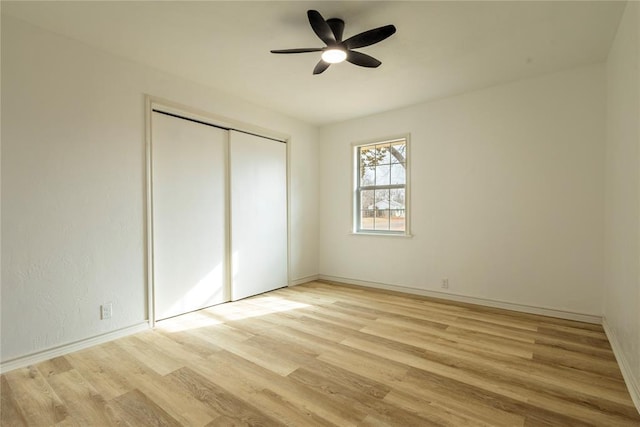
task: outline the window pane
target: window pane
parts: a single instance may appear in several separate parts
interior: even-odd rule
[[[361,169],[361,175],[360,177],[361,181],[360,185],[363,186],[367,186],[374,185],[375,183],[375,167],[365,167]]]
[[[379,164],[381,159],[383,155],[380,150],[373,146],[368,147],[364,147],[360,148],[360,163],[361,167],[364,166],[375,166]]]
[[[381,166],[377,166],[376,169],[375,185],[388,185],[390,184],[391,166],[389,165],[385,165]]]
[[[382,144],[376,146],[376,153],[379,165],[388,164],[392,163],[391,162],[391,156],[389,150],[390,145],[388,144]]]
[[[376,208],[381,210],[385,209],[389,209],[390,190],[385,189],[383,190],[375,190],[375,206]]]
[[[390,145],[391,163],[401,163],[406,162],[406,145],[403,141],[402,143],[394,143]]]
[[[358,149],[359,165],[360,169],[361,168],[365,166],[368,166],[370,162],[369,161],[370,156],[368,148],[362,148],[362,147]]]
[[[374,190],[364,190],[360,192],[361,196],[360,205],[360,209],[363,210],[367,209],[372,210],[374,209],[374,202],[375,204],[374,195]]]
[[[391,184],[405,184],[406,180],[405,175],[406,177],[405,163],[397,163],[391,165]]]
[[[375,190],[375,217],[374,226],[375,230],[389,230],[389,204],[390,190]]]
[[[390,230],[397,231],[405,231],[405,209],[398,209],[396,210],[390,210]]]
[[[375,225],[375,230],[389,230],[389,210],[388,209],[384,210],[376,210]]]
[[[373,147],[361,147],[359,148],[360,158],[362,162],[364,162],[372,156],[372,152],[374,151]]]
[[[365,190],[361,191],[360,206],[360,229],[367,230],[374,230],[374,190]]]
[[[373,210],[363,210],[362,212],[361,210],[360,225],[360,230],[374,230],[374,223]]]
[[[390,192],[390,209],[396,209],[405,210],[405,189],[391,189]]]

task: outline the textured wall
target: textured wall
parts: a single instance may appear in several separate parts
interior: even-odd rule
[[[18,357],[137,324],[146,319],[145,200],[144,95],[148,94],[291,135],[291,279],[296,279],[317,274],[317,129],[252,104],[102,52],[77,42],[25,24],[13,18],[2,16],[2,305],[1,358],[3,362]],[[113,301],[113,319],[100,321],[99,305],[108,301]]]
[[[638,2],[629,2],[622,19],[607,62],[607,134],[606,155],[605,260],[604,318],[620,347],[626,362],[634,377],[636,393],[640,392],[640,109],[640,6]]]
[[[603,229],[604,71],[600,64],[490,88],[439,101],[321,128],[321,221],[320,272],[325,275],[439,291],[441,278],[449,278],[449,293],[599,316],[601,312],[603,249]],[[351,235],[351,143],[401,134],[411,132],[411,215],[413,238]]]

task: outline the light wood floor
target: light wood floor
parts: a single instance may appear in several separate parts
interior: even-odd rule
[[[208,309],[158,323],[158,328],[1,375],[2,426],[89,425],[188,425],[201,426],[252,425],[339,426],[362,425],[378,426],[483,425],[487,426],[590,425],[611,426],[640,425],[640,417],[632,402],[601,326],[374,290],[315,282]]]

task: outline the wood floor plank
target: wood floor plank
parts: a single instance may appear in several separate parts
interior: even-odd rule
[[[62,421],[67,417],[68,413],[67,409],[64,403],[55,392],[36,367],[31,366],[26,368],[17,369],[8,373],[3,375],[6,379],[10,391],[13,397],[13,401],[18,405],[19,411],[28,425],[48,425],[57,423]]]
[[[235,396],[198,373],[187,367],[185,367],[171,373],[169,377],[176,382],[180,384],[196,399],[204,403],[219,413],[221,417],[218,421],[225,419],[229,423],[232,419],[236,425],[246,425],[277,426],[281,424],[271,418],[258,409]]]
[[[369,353],[340,345],[342,346],[333,346],[330,350],[322,352],[318,357],[319,360],[350,371],[354,373],[394,387],[402,380],[408,369],[406,365],[394,362],[386,358],[376,356]]]
[[[589,354],[575,352],[562,349],[551,350],[544,346],[539,346],[534,349],[533,355],[533,359],[551,365],[558,365],[589,372],[611,378],[623,380],[622,374],[615,360],[603,360],[597,356],[595,357]]]
[[[268,335],[255,337],[248,341],[247,343],[257,348],[266,353],[271,354],[286,361],[296,368],[302,366],[315,363],[318,354],[314,351],[306,347],[294,342],[283,341],[278,334],[273,334],[269,333]],[[287,349],[286,353],[282,351],[284,345]]]
[[[575,400],[594,403],[598,402],[605,407],[615,407],[618,412],[628,412],[627,401],[621,394],[608,392],[608,390],[603,390],[600,385],[594,385],[589,382],[579,382],[561,376],[562,371],[557,370],[551,375],[541,375],[537,372],[543,369],[547,372],[553,369],[540,364],[531,363],[517,358],[493,354],[481,353],[476,349],[469,351],[451,345],[446,341],[431,339],[428,335],[422,336],[413,333],[407,334],[393,330],[382,331],[378,330],[375,339],[381,337],[394,340],[406,345],[410,345],[424,349],[423,355],[429,359],[443,364],[460,368],[464,366],[469,370],[486,373],[490,371],[493,378],[502,377],[511,377],[514,382],[526,387],[538,389],[544,389],[549,393],[554,393],[561,396],[567,394],[568,390],[574,390]],[[586,390],[592,394],[585,394]],[[599,398],[591,398],[592,395]]]
[[[503,394],[514,399],[519,399],[525,401],[527,398],[520,393],[504,388],[489,377],[481,377],[469,374],[439,363],[431,361],[422,357],[416,349],[408,352],[402,350],[389,348],[381,342],[376,343],[370,340],[365,340],[357,338],[350,338],[343,341],[342,344],[367,352],[371,353],[377,356],[387,358],[401,364],[431,372],[437,373],[445,377],[457,379],[463,379],[479,388],[494,392]]]
[[[129,382],[127,378],[130,372],[120,369],[109,360],[105,360],[105,354],[102,350],[106,344],[88,349],[80,351],[64,356],[69,362],[96,390],[101,395],[108,401],[114,398],[130,391],[134,388]]]
[[[332,323],[339,326],[355,330],[358,330],[366,326],[368,321],[349,314],[342,313],[338,313],[330,309],[324,308],[318,308],[312,311],[310,310],[305,310],[305,317],[306,317]]]
[[[640,415],[632,401],[602,326],[388,291],[320,282],[308,283],[217,306],[158,322],[155,330],[133,335],[0,375],[1,425],[111,426],[172,425],[198,426],[275,425],[323,427],[328,426],[584,426],[640,426]]]
[[[175,420],[184,425],[203,425],[222,415],[195,399],[189,398],[188,393],[175,384],[166,376],[160,375],[146,364],[127,353],[126,347],[122,347],[116,343],[109,343],[103,346],[103,350],[108,356],[120,369],[129,373],[128,380],[132,387],[138,390],[162,408]],[[196,363],[204,363],[204,359],[198,359]],[[169,395],[166,390],[174,390]]]
[[[300,303],[307,304],[314,306],[330,305],[337,301],[336,295],[327,295],[319,294],[316,292],[302,292],[298,289],[292,288],[284,288],[278,291],[281,293],[279,294],[291,301],[295,301]]]
[[[189,364],[200,363],[203,358],[195,352],[186,347],[180,343],[156,331],[147,331],[143,333],[137,334],[135,338],[139,339],[143,343],[142,345],[136,344],[136,348],[144,348],[146,352],[154,354],[162,354],[172,361],[168,366],[175,366],[180,367]]]
[[[156,338],[156,336],[151,336],[155,331],[146,331],[138,334],[118,340],[117,344],[125,350],[130,355],[153,370],[160,375],[166,375],[184,366],[185,361],[179,358],[175,358],[163,351],[157,346],[150,344],[150,338]]]
[[[378,397],[363,392],[350,386],[352,382],[340,376],[334,377],[329,377],[305,368],[301,368],[291,373],[288,377],[306,386],[323,394],[326,400],[330,400],[349,408],[352,414],[363,420],[368,416],[372,415],[386,422],[393,422],[404,425],[429,425],[429,419],[421,417],[411,412],[399,407],[388,404]]]
[[[447,325],[447,322],[455,320],[456,316],[450,313],[448,314],[434,310],[415,309],[410,312],[401,306],[394,306],[390,304],[377,305],[369,304],[363,301],[355,301],[343,302],[339,301],[334,304],[339,308],[348,309],[357,312],[371,315],[377,318],[383,317],[388,318],[396,318],[411,321],[420,320],[436,328],[441,328]]]
[[[27,422],[16,402],[14,394],[11,390],[5,375],[0,376],[0,425],[5,426],[26,426]]]
[[[340,426],[356,426],[362,418],[340,403],[325,399],[321,393],[292,380],[288,377],[283,377],[234,354],[226,352],[220,352],[210,358],[221,369],[230,369],[234,367],[250,376],[255,384],[280,396],[285,400],[292,403],[305,411],[327,420],[329,424]]]
[[[476,319],[471,319],[460,317],[448,323],[451,326],[472,331],[481,332],[500,337],[527,343],[534,343],[536,339],[540,335],[537,330],[533,331],[529,330],[524,330],[520,328],[509,325],[497,324]]]
[[[40,363],[36,366],[39,371],[46,377],[47,377],[69,371],[74,368],[64,356],[60,356]]]
[[[435,352],[425,353],[423,358],[416,351],[416,347],[392,343],[383,338],[362,340],[358,338],[351,338],[344,343],[381,354],[386,352],[388,358],[394,358],[422,371],[428,372],[451,380],[463,382],[483,390],[489,393],[497,393],[516,401],[527,402],[533,400],[541,403],[542,407],[551,407],[559,413],[574,413],[577,419],[583,420],[594,419],[600,419],[601,412],[613,413],[615,417],[633,416],[634,409],[622,404],[605,400],[598,395],[591,399],[585,394],[579,391],[557,387],[550,383],[544,383],[533,378],[522,375],[511,375],[505,374],[503,369],[486,364],[482,365]]]
[[[274,413],[275,418],[284,424],[290,426],[328,427],[336,425],[322,418],[315,413],[307,410],[287,400],[282,396],[268,389],[264,389],[255,395],[255,403],[261,407],[268,408]]]
[[[574,343],[583,344],[589,346],[610,350],[611,348],[609,343],[604,333],[595,333],[592,331],[582,331],[578,329],[567,330],[568,328],[561,329],[545,327],[538,328],[538,332],[547,336],[562,338],[564,340]]]
[[[394,298],[406,301],[410,304],[415,304],[418,308],[421,304],[430,311],[441,311],[457,317],[473,317],[493,322],[504,322],[508,325],[527,325],[531,328],[537,328],[542,326],[553,327],[563,326],[598,331],[604,331],[601,325],[586,323],[577,321],[496,308],[449,300],[440,299],[412,294],[405,294],[398,291],[375,289],[375,294],[384,296],[371,298],[369,288],[363,288],[356,285],[351,285],[321,280],[304,286],[305,290],[309,288],[314,289],[319,286],[328,289],[336,289],[336,292],[342,292],[348,295],[361,295],[365,298],[370,298],[374,302],[385,304]]]
[[[453,326],[449,326],[440,337],[477,346],[484,348],[490,347],[504,354],[509,354],[527,359],[533,358],[533,349],[532,344],[501,337],[477,331],[473,331]]]
[[[218,351],[223,349],[215,343],[187,331],[170,332],[166,330],[157,328],[156,331],[162,334],[184,347],[188,351],[194,353],[200,357],[205,358]]]
[[[194,370],[240,399],[251,403],[273,419],[277,419],[285,425],[296,426],[314,426],[318,427],[332,425],[327,420],[323,419],[313,412],[305,410],[302,406],[289,401],[285,397],[266,388],[265,377],[271,382],[280,378],[269,372],[255,365],[238,363],[236,355],[222,351],[212,356],[207,364],[201,364],[193,367]]]
[[[105,400],[90,383],[85,380],[79,372],[74,369],[70,369],[50,376],[47,380],[56,393],[64,403],[69,412],[69,416],[76,422],[81,425],[107,425],[111,422],[112,418],[109,413],[109,409]]]
[[[236,342],[238,343],[243,342],[255,336],[256,335],[241,329],[225,324],[220,324],[205,328],[199,328],[188,331],[190,333],[199,338],[219,346],[220,343],[225,342]]]
[[[455,427],[460,426],[479,426],[486,427],[507,426],[511,427],[522,426],[524,423],[524,419],[519,417],[509,417],[508,422],[503,424],[500,419],[492,418],[483,420],[479,415],[477,410],[469,411],[466,405],[454,407],[443,405],[433,401],[425,402],[422,395],[414,395],[394,390],[385,397],[385,401],[397,406],[413,412],[422,417],[431,420],[437,425],[443,425]],[[435,414],[439,414],[438,419],[433,419]]]
[[[560,338],[550,337],[537,337],[534,342],[536,345],[549,347],[554,349],[558,349],[591,355],[607,360],[615,361],[615,355],[611,349],[597,348],[579,343],[571,342],[566,341]]]
[[[478,387],[477,386],[435,373],[418,369],[409,372],[407,376],[408,381],[420,382],[421,383],[427,381],[435,387],[440,385],[442,389],[450,390],[459,396],[464,396],[464,399],[479,402],[491,407],[498,408],[514,413],[526,414],[526,417],[544,423],[550,423],[556,425],[564,425],[587,426],[591,424],[565,415],[561,412],[556,412],[527,403],[527,399],[516,399],[497,392]]]
[[[452,349],[460,350],[460,353],[456,352],[456,356],[465,358],[480,363],[490,364],[499,367],[504,372],[508,372],[515,377],[524,377],[565,388],[573,390],[586,390],[594,396],[598,396],[616,402],[628,404],[629,400],[628,392],[622,388],[619,379],[613,379],[589,372],[576,370],[562,366],[544,364],[534,360],[527,360],[491,352],[481,352],[476,348],[440,340],[434,344],[441,344],[448,349],[442,350],[443,354],[451,354]]]
[[[522,426],[524,422],[524,416],[507,411],[502,408],[490,406],[481,401],[466,398],[462,399],[457,390],[444,390],[435,386],[426,387],[416,382],[407,381],[404,379],[386,396],[385,400],[404,407],[413,408],[417,411],[428,411],[433,407],[439,407],[446,411],[472,420],[480,424],[509,427]]]
[[[119,396],[113,400],[114,407],[121,417],[126,420],[128,424],[133,426],[140,425],[149,426],[176,427],[181,425],[178,421],[173,418],[163,409],[141,392],[136,389],[123,395]]]
[[[568,386],[593,386],[601,392],[604,390],[611,391],[615,394],[628,395],[626,388],[620,393],[620,380],[617,376],[611,377],[585,371],[578,372],[574,368],[556,364],[547,364],[525,358],[513,358],[501,351],[499,347],[487,346],[485,342],[479,344],[473,341],[463,340],[456,340],[443,334],[435,335],[422,331],[420,327],[395,319],[391,321],[380,319],[379,323],[390,326],[385,329],[373,324],[369,328],[375,328],[377,336],[391,337],[406,343],[417,343],[427,347],[435,345],[442,345],[454,349],[458,349],[489,360],[497,360],[521,370],[523,375],[532,375],[542,370],[547,379],[560,378],[567,381]],[[543,342],[543,346],[562,350],[556,353],[561,356],[579,355],[583,347],[567,349],[565,345],[555,346]],[[615,358],[606,358],[599,355],[595,356],[615,363]],[[532,351],[542,347],[536,346],[528,346]],[[585,354],[592,355],[588,350]],[[573,352],[567,354],[564,350]],[[409,335],[405,332],[414,332]]]
[[[265,352],[263,349],[248,340],[248,341],[241,343],[223,343],[222,346],[225,350],[254,363],[281,376],[285,376],[287,375],[299,367],[299,364],[287,358],[282,358],[272,353]]]
[[[304,374],[308,377],[314,375],[326,379],[330,379],[333,383],[342,388],[352,390],[360,395],[376,399],[382,399],[391,391],[391,387],[369,378],[330,364],[317,360],[312,364],[298,369],[290,374],[289,377]]]

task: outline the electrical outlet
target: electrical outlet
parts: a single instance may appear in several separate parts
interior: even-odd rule
[[[449,282],[448,278],[444,278],[443,280],[442,278],[441,287],[443,289],[448,289],[449,287]]]
[[[101,320],[104,320],[112,318],[113,310],[112,304],[113,303],[109,302],[102,305],[101,306]]]

